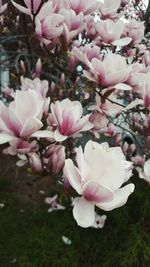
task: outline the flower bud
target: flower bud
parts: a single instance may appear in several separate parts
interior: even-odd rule
[[[32,169],[35,173],[41,173],[43,168],[42,167],[41,159],[39,157],[36,153],[35,153],[31,154],[31,155],[29,159],[30,164]]]
[[[44,162],[51,171],[52,169],[52,172],[56,174],[60,172],[64,165],[65,159],[65,147],[61,145],[50,145],[47,149],[44,155]]]

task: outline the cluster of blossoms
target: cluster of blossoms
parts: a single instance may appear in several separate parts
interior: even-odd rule
[[[132,175],[133,170],[139,173],[139,177],[150,183],[150,54],[147,42],[144,36],[144,23],[134,17],[127,21],[127,8],[131,5],[131,1],[115,0],[92,1],[88,0],[24,0],[24,6],[14,1],[9,5],[0,3],[0,14],[2,14],[2,35],[11,34],[5,25],[5,12],[12,12],[8,9],[13,9],[27,19],[31,32],[30,45],[26,46],[35,49],[40,58],[34,58],[34,64],[29,67],[29,62],[21,59],[19,63],[19,71],[11,70],[14,85],[16,77],[21,76],[14,88],[2,87],[2,99],[0,103],[0,143],[5,154],[16,155],[21,159],[17,165],[30,164],[33,172],[42,175],[54,175],[59,182],[63,182],[66,192],[73,195],[73,215],[78,225],[85,227],[97,227],[96,220],[100,221],[100,229],[104,224],[106,216],[101,218],[95,211],[95,207],[107,211],[120,207],[126,203],[129,196],[134,190],[134,183],[128,182]],[[65,208],[57,203],[57,196],[46,200],[51,206],[50,211]],[[28,58],[28,49],[24,47],[24,41],[19,41],[17,53],[23,53]],[[123,134],[129,133],[133,141],[131,145],[123,141]],[[16,13],[15,23],[17,30],[19,30],[21,18]],[[78,145],[80,141],[84,146],[84,153],[82,147]],[[87,135],[90,140],[85,142]],[[136,1],[132,1],[133,8]]]

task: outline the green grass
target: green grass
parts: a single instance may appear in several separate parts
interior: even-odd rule
[[[73,218],[70,204],[66,211],[58,211],[51,213],[47,212],[47,205],[43,204],[35,205],[21,202],[14,197],[11,193],[6,192],[6,187],[4,182],[0,193],[0,202],[5,201],[5,207],[0,209],[0,267],[88,267],[150,267],[150,234],[149,230],[150,214],[150,207],[149,200],[150,195],[149,186],[144,181],[135,179],[136,183],[136,191],[130,198],[127,205],[112,212],[107,213],[108,216],[105,227],[101,230],[91,229],[83,229],[77,226]],[[63,234],[72,240],[72,245],[65,245],[61,238]],[[102,210],[99,214],[105,214]],[[19,211],[24,209],[24,212]]]

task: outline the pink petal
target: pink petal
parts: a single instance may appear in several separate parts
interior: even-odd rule
[[[18,117],[16,115],[13,110],[11,110],[5,106],[3,105],[1,105],[0,115],[0,119],[1,123],[0,128],[3,132],[4,131],[12,133],[17,136],[21,135],[20,134],[21,128],[22,128],[22,124]]]
[[[83,195],[86,199],[95,203],[103,202],[107,202],[112,200],[113,198],[113,193],[109,190],[95,182],[91,181],[87,181],[89,182],[86,182],[82,188]]]

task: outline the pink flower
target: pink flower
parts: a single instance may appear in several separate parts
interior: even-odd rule
[[[39,129],[41,128],[43,124],[42,124],[41,120],[43,113],[43,100],[40,100],[38,95],[35,91],[31,90],[29,90],[24,92],[20,91],[16,91],[14,101],[13,100],[7,108],[1,101],[0,104],[0,142],[1,144],[6,143],[19,138],[27,139],[34,133]]]
[[[113,20],[107,19],[108,20],[101,21],[96,24],[96,29],[98,33],[98,39],[100,38],[103,43],[108,44],[112,44],[116,46],[123,46],[128,45],[131,41],[132,39],[128,37],[124,38],[121,38],[121,36],[124,30],[125,25],[124,25],[123,21],[119,20],[117,22],[113,22]]]
[[[43,0],[24,0],[24,2],[26,6],[26,7],[23,6],[18,4],[12,0],[13,1],[11,1],[14,6],[19,10],[24,13],[30,15],[32,14],[32,12],[36,13],[36,12],[40,6],[40,5],[42,1]],[[33,2],[33,7],[32,5]]]
[[[92,0],[94,1],[88,0],[69,0],[67,1],[68,7],[69,8],[75,11],[76,14],[78,14],[82,12],[84,15],[88,15],[94,12],[98,9],[99,5],[99,4],[98,0]]]
[[[102,55],[100,53],[100,49],[99,47],[94,45],[95,46],[91,46],[91,44],[87,44],[84,46],[80,46],[80,42],[78,45],[79,46],[73,46],[73,48],[71,52],[72,56],[76,58],[75,59],[76,65],[79,61],[81,62],[87,66],[88,67],[92,66],[90,64],[90,63],[93,58],[102,59]]]
[[[120,107],[117,97],[117,95],[115,93],[110,91],[110,95],[105,99],[104,97],[106,90],[104,90],[104,94],[101,95],[101,98],[97,93],[95,99],[97,104],[90,107],[89,106],[89,110],[92,110],[97,111],[106,116],[111,116],[116,114],[120,112],[124,109],[121,105]],[[109,90],[106,91],[109,92]]]
[[[29,160],[32,170],[36,173],[41,173],[43,171],[42,164],[41,160],[38,154],[36,153],[32,153],[29,158]]]
[[[125,30],[123,36],[124,36],[132,38],[132,45],[136,45],[140,43],[142,40],[144,36],[144,32],[145,28],[144,26],[144,22],[140,22],[135,20],[133,20],[127,23],[126,24]]]
[[[47,80],[43,80],[43,81],[38,78],[36,78],[32,80],[28,78],[25,78],[21,77],[21,90],[24,91],[33,90],[38,94],[40,99],[44,101],[43,110],[46,114],[48,112],[49,108],[50,101],[50,97],[46,97],[47,94],[49,89],[48,81]]]
[[[22,155],[32,153],[38,150],[38,146],[36,141],[35,140],[31,141],[33,142],[25,141],[22,139],[17,139],[13,140],[9,142],[10,146],[2,151],[4,152],[2,153],[12,155],[16,155],[18,154],[24,156]]]
[[[90,37],[90,39],[95,39],[97,34],[97,32],[95,26],[95,20],[93,16],[90,15],[86,17],[86,25],[85,29],[87,34],[87,37]]]
[[[0,14],[2,14],[7,8],[7,4],[2,4],[2,0],[0,0]]]
[[[117,10],[119,9],[121,2],[121,0],[103,0],[105,1],[101,2],[100,7],[101,16],[103,19],[112,18],[117,15]]]
[[[84,17],[82,13],[81,13],[77,15],[76,14],[72,9],[67,10],[64,9],[61,13],[65,18],[63,25],[64,30],[63,31],[64,36],[68,44],[73,38],[74,38],[81,32],[83,31],[84,27],[84,20],[83,22]]]
[[[43,160],[46,165],[48,169],[52,170],[52,172],[56,174],[60,172],[62,169],[64,165],[65,161],[65,147],[61,145],[57,145],[53,144],[47,147],[43,157]]]
[[[94,126],[91,131],[92,131],[92,133],[96,136],[94,137],[98,138],[100,137],[99,133],[101,133],[107,126],[109,121],[106,116],[105,114],[101,114],[100,112],[93,112],[91,116],[90,117],[90,121],[93,125]]]
[[[84,70],[83,73],[85,77],[103,87],[113,87],[113,88],[126,90],[127,88],[129,91],[129,88],[122,84],[122,83],[126,81],[129,75],[129,67],[127,66],[126,59],[123,57],[119,55],[115,54],[107,54],[104,58],[104,60],[102,61],[98,59],[94,58],[91,60],[90,67],[88,71]]]
[[[56,39],[61,35],[63,31],[63,27],[62,24],[64,20],[64,16],[61,15],[56,13],[55,12],[53,5],[54,4],[50,1],[44,3],[40,10],[35,19],[35,31],[37,35],[46,46]]]
[[[64,175],[68,180],[71,185],[81,197],[76,197],[74,200],[73,216],[77,222],[77,224],[83,227],[87,227],[92,226],[95,220],[95,213],[94,209],[95,205],[100,208],[104,210],[109,211],[114,209],[120,207],[125,204],[129,196],[134,190],[134,184],[131,183],[123,187],[121,187],[123,183],[127,181],[131,175],[131,170],[132,163],[125,160],[125,158],[120,147],[116,147],[110,148],[107,143],[99,144],[95,142],[89,141],[86,145],[83,153],[81,146],[77,150],[77,157],[76,159],[78,168],[75,166],[71,159],[65,160]]]
[[[89,121],[89,115],[82,117],[83,111],[82,104],[78,101],[70,101],[68,98],[61,101],[62,102],[58,101],[57,100],[55,104],[51,103],[51,114],[49,115],[48,122],[49,123],[51,127],[56,127],[56,129],[54,133],[54,136],[55,140],[60,142],[65,140],[66,139],[70,136],[72,136],[80,132],[90,130],[93,126]]]

